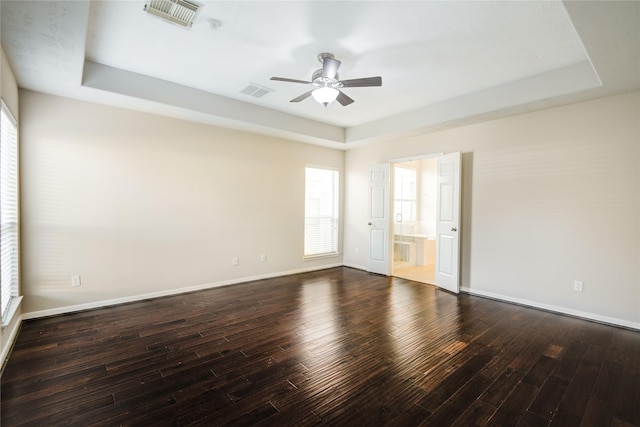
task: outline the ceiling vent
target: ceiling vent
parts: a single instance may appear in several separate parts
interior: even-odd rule
[[[148,14],[156,16],[162,19],[186,28],[191,28],[199,11],[202,7],[201,4],[187,0],[148,0],[143,8]]]
[[[238,92],[251,96],[255,98],[261,98],[270,93],[274,91],[273,90],[257,84],[249,82],[240,88]]]

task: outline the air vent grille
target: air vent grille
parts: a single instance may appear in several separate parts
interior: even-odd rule
[[[238,92],[251,96],[255,98],[261,98],[270,93],[274,91],[273,90],[257,84],[249,82],[240,88]]]
[[[188,0],[148,0],[143,9],[149,14],[156,16],[172,23],[177,24],[186,28],[190,28],[193,24],[202,5]]]

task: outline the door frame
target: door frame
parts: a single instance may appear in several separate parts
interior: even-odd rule
[[[388,203],[390,211],[388,216],[389,224],[389,240],[392,241],[392,234],[394,226],[393,221],[394,220],[390,205],[393,200],[394,179],[393,168],[395,164],[415,161],[419,161],[427,159],[439,158],[448,153],[442,152],[436,152],[432,153],[408,157],[389,160],[390,179],[389,184],[390,191],[388,193],[389,201]],[[389,244],[388,256],[389,264],[389,275],[393,276],[393,269],[391,265],[393,258],[393,245]],[[436,239],[436,254],[438,254],[438,239]],[[457,268],[460,269],[459,258]],[[460,181],[460,186],[462,186],[462,178]],[[460,210],[460,215],[462,215],[462,210]],[[460,187],[460,192],[463,190]],[[462,165],[460,161],[460,168]],[[441,287],[435,284],[435,286]],[[460,222],[461,224],[461,217]]]

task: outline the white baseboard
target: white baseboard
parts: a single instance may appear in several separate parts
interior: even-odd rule
[[[358,265],[354,264],[344,263],[343,266],[360,270],[365,271],[367,271],[367,267],[365,266]]]
[[[609,317],[587,312],[580,311],[558,306],[546,304],[534,301],[512,297],[500,294],[463,287],[461,287],[461,291],[472,295],[484,297],[505,302],[517,304],[545,310],[603,323],[617,326],[621,326],[626,328],[640,330],[640,323],[628,321],[623,319]]]
[[[196,291],[237,284],[259,280],[321,270],[331,268],[344,266],[342,263],[326,265],[261,275],[241,278],[173,289],[150,293],[136,295],[125,297],[63,307],[52,309],[36,311],[22,314],[22,319],[26,320],[51,316],[104,307],[154,298],[176,295]]]
[[[315,271],[342,266],[367,271],[366,266],[344,263],[335,263],[326,265],[261,275],[180,288],[101,301],[32,312],[22,314],[22,320],[38,318],[110,306],[153,298],[176,295],[184,293],[243,283],[252,281]],[[508,296],[501,294],[462,287],[460,291],[473,295],[545,310],[599,322],[633,329],[640,330],[640,323],[567,308]],[[20,328],[15,328],[10,333],[15,335]]]

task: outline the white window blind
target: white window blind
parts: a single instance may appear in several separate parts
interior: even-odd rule
[[[4,322],[12,298],[18,296],[18,219],[18,150],[17,125],[15,120],[3,103],[0,109],[0,235],[0,279],[1,283],[0,306],[1,315]]]
[[[311,257],[336,254],[338,250],[339,196],[339,171],[331,169],[306,167],[305,172],[305,222],[304,245],[304,257]]]

